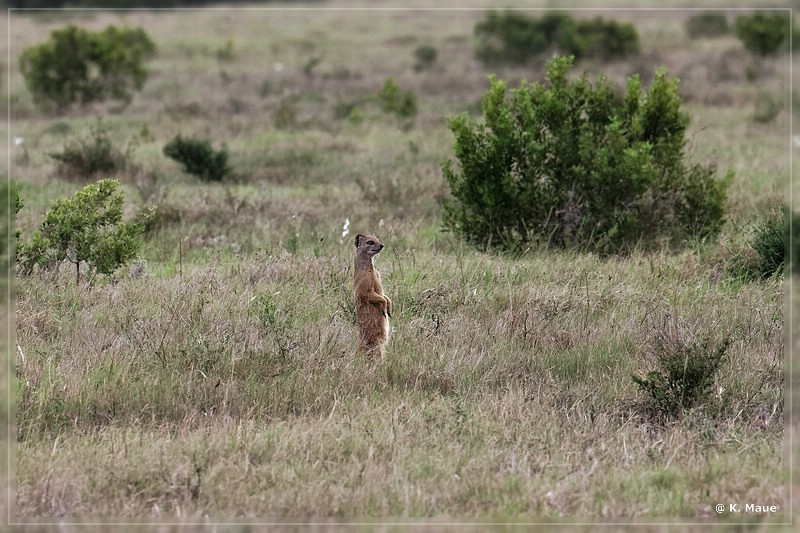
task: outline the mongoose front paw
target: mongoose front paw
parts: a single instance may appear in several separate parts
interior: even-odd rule
[[[391,317],[393,313],[393,305],[392,301],[389,297],[385,296],[384,297],[386,301],[386,313],[388,317]]]

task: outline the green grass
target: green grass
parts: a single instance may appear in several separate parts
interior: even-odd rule
[[[663,61],[681,75],[691,119],[690,152],[696,161],[735,169],[726,224],[718,240],[667,251],[603,258],[575,251],[532,249],[516,256],[480,254],[441,229],[440,199],[448,195],[439,165],[453,153],[446,117],[473,105],[487,87],[488,70],[473,61],[472,26],[483,14],[472,10],[446,20],[413,12],[319,12],[132,13],[74,19],[77,24],[103,25],[108,19],[146,28],[160,50],[150,79],[128,108],[112,113],[102,106],[54,117],[37,112],[18,73],[11,80],[13,135],[25,137],[26,158],[12,150],[12,170],[25,205],[16,221],[26,238],[41,221],[48,204],[81,186],[60,178],[50,157],[102,115],[117,143],[139,138],[122,179],[131,217],[142,204],[159,206],[159,222],[141,249],[144,271],[130,267],[76,287],[71,269],[16,278],[16,377],[12,385],[16,419],[15,514],[22,520],[38,517],[141,517],[157,521],[275,517],[526,521],[551,520],[717,520],[714,503],[743,502],[779,505],[779,516],[722,516],[723,520],[788,518],[785,457],[784,282],[776,278],[750,283],[728,277],[724,266],[747,244],[747,229],[768,214],[788,186],[788,104],[768,126],[751,119],[758,91],[788,83],[785,61],[771,59],[758,83],[703,73],[727,53],[738,59],[738,40],[723,38],[692,52],[684,36],[685,12],[666,17],[617,13],[641,28],[644,59],[606,65],[578,63],[592,72],[604,70],[620,85],[638,61],[652,70]],[[667,330],[679,341],[730,335],[732,343],[706,403],[665,422],[652,417],[632,377],[656,369],[657,336]],[[357,355],[352,283],[353,237],[373,231],[387,246],[375,261],[396,307],[385,360],[370,363]],[[229,148],[234,179],[220,184],[200,183],[162,155],[162,146],[177,134],[202,136]],[[383,114],[375,102],[361,103],[361,121],[336,116],[336,104],[355,95],[374,95],[389,76],[418,95],[419,112],[410,124]],[[41,40],[64,19],[13,16],[11,69],[21,48]],[[413,50],[422,43],[436,46],[440,58],[430,70],[415,72]],[[278,129],[273,116],[288,97],[296,111],[294,126]],[[500,77],[537,79],[543,66],[498,69]],[[220,62],[216,53],[230,38],[234,54]],[[322,59],[310,75],[302,70],[312,56]]]

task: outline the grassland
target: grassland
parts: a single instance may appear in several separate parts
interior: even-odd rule
[[[129,169],[121,173],[130,215],[143,205],[158,205],[158,225],[148,235],[139,262],[106,279],[76,285],[69,270],[16,278],[16,340],[10,396],[15,406],[13,515],[18,520],[148,519],[157,522],[341,519],[528,522],[573,519],[584,521],[777,522],[790,520],[788,436],[798,434],[786,397],[785,322],[789,310],[784,279],[743,282],[726,275],[726,264],[745,247],[754,225],[783,200],[789,187],[791,105],[787,57],[753,61],[733,36],[688,44],[683,25],[690,12],[615,11],[604,15],[634,22],[642,37],[642,55],[625,62],[577,65],[590,72],[606,72],[617,85],[636,71],[647,81],[659,64],[682,78],[692,160],[734,170],[726,224],[719,238],[675,251],[603,258],[574,251],[532,249],[516,257],[481,253],[441,230],[440,199],[449,194],[439,164],[453,154],[446,116],[477,107],[491,71],[508,80],[541,79],[543,66],[488,68],[473,59],[472,28],[483,12],[333,11],[229,11],[93,13],[12,16],[10,44],[10,134],[25,141],[8,155],[25,205],[16,222],[28,237],[51,201],[77,190],[82,184],[59,177],[49,155],[81,135],[101,116],[119,147],[134,141]],[[50,117],[36,109],[17,69],[18,52],[69,21],[97,30],[110,23],[144,27],[159,47],[147,85],[124,110],[103,104]],[[708,403],[675,420],[654,420],[631,377],[655,369],[659,339],[722,341],[732,341]],[[386,360],[372,363],[357,356],[351,288],[352,237],[373,231],[388,245],[376,262],[396,309]],[[235,180],[203,185],[161,154],[162,146],[177,134],[206,136],[231,150]],[[371,100],[389,75],[418,94],[420,111],[411,121],[386,114]],[[716,503],[778,505],[775,515],[715,514]],[[755,105],[763,92],[780,102],[781,109],[769,123],[754,121]],[[424,43],[436,47],[440,58],[429,70],[415,71],[413,50]],[[748,67],[759,71],[755,81],[747,82]]]

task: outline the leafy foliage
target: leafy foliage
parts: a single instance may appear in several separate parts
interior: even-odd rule
[[[438,51],[433,45],[419,45],[414,51],[415,62],[414,66],[414,70],[418,72],[425,70],[430,69],[436,61],[438,56]]]
[[[765,279],[783,273],[789,255],[796,271],[798,267],[796,259],[800,251],[789,233],[798,226],[791,227],[798,220],[798,216],[790,213],[787,206],[773,211],[756,225],[747,245],[732,258],[727,267],[728,273],[733,277],[751,281]]]
[[[725,356],[731,342],[729,337],[717,342],[709,338],[689,341],[668,335],[660,335],[656,340],[653,347],[658,369],[651,371],[643,378],[632,374],[632,381],[648,396],[655,414],[662,418],[670,419],[682,415],[685,410],[701,405],[708,400],[715,381],[717,372],[725,360]]]
[[[410,118],[415,116],[417,112],[417,98],[416,93],[412,90],[404,90],[398,86],[394,78],[387,78],[378,95],[378,102],[384,112],[394,114],[402,118]]]
[[[18,214],[23,205],[20,198],[17,184],[7,179],[8,178],[4,176],[0,178],[0,270],[4,271],[8,268],[10,253],[19,246],[19,238],[20,234],[19,230],[15,230],[15,237],[16,245],[14,249],[11,248],[10,238],[10,229],[14,226],[9,212],[12,205],[14,206],[14,215]],[[0,286],[5,286],[0,283]]]
[[[193,138],[184,138],[178,135],[163,147],[163,153],[168,157],[182,164],[185,171],[198,177],[204,181],[222,181],[231,171],[228,165],[228,153],[225,147],[218,151],[213,149],[209,140],[204,140]]]
[[[638,35],[633,25],[600,18],[582,21],[576,21],[568,15],[561,13],[550,13],[538,19],[531,18],[512,12],[501,14],[490,12],[486,19],[476,24],[474,32],[478,40],[476,55],[479,59],[487,63],[511,63],[522,64],[547,52],[555,50],[581,58],[594,58],[604,60],[621,58],[637,53],[640,49]]]
[[[800,239],[795,234],[800,231],[800,215],[797,211],[787,212],[786,223],[786,232],[785,230],[787,249],[787,257],[791,265],[792,272],[795,274],[800,274]]]
[[[505,82],[493,78],[483,101],[483,122],[473,121],[465,112],[449,120],[455,139],[454,152],[460,166],[445,161],[442,168],[455,200],[445,202],[445,225],[478,246],[510,249],[536,239],[558,246],[580,246],[604,252],[623,251],[641,242],[665,238],[708,237],[718,232],[723,222],[728,179],[718,179],[713,168],[684,163],[685,131],[689,118],[680,108],[677,79],[668,77],[664,68],[658,71],[648,91],[643,90],[637,75],[629,79],[626,98],[619,98],[603,75],[593,85],[585,76],[572,80],[567,77],[574,58],[556,56],[547,63],[547,84],[525,82],[507,98]]]
[[[788,209],[779,210],[757,226],[752,245],[759,257],[758,270],[759,277],[764,278],[783,273],[786,259],[789,236],[789,228]]]
[[[136,256],[141,245],[142,226],[138,223],[122,223],[124,196],[118,192],[119,181],[115,179],[106,179],[84,186],[72,198],[56,200],[47,212],[40,229],[36,230],[30,243],[21,243],[17,258],[22,274],[31,274],[37,266],[43,269],[54,268],[66,260],[76,266],[76,281],[80,281],[80,265],[85,262],[91,271],[109,275]]]
[[[50,41],[24,49],[20,57],[21,71],[37,105],[44,109],[61,111],[75,103],[83,104],[112,98],[127,103],[131,98],[131,89],[141,89],[148,75],[142,62],[155,54],[155,45],[143,29],[119,29],[114,26],[109,26],[101,32],[95,32],[69,25],[63,29],[52,31]]]
[[[768,123],[774,120],[780,112],[782,108],[782,102],[778,99],[774,98],[771,94],[765,91],[760,91],[756,97],[754,108],[753,119],[755,121],[763,124]]]
[[[742,42],[747,50],[760,56],[766,56],[776,54],[788,41],[790,22],[787,14],[758,12],[752,15],[739,17],[736,21],[736,34]]]

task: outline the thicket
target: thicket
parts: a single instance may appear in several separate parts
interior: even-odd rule
[[[81,264],[86,264],[90,273],[110,274],[136,256],[140,248],[143,226],[138,222],[123,222],[124,195],[117,191],[120,182],[115,179],[105,179],[81,188],[72,198],[56,200],[47,211],[41,227],[35,231],[30,242],[20,242],[17,257],[20,274],[29,275],[38,267],[45,270],[55,268],[64,262],[73,263],[76,274],[76,283],[80,281]]]
[[[483,121],[471,119],[466,112],[450,119],[457,167],[451,160],[441,166],[453,197],[444,201],[445,227],[462,235],[469,242],[484,248],[514,249],[536,241],[559,247],[569,246],[606,252],[626,251],[640,244],[660,244],[663,239],[677,241],[714,236],[722,226],[730,174],[721,180],[713,167],[687,163],[685,131],[690,118],[682,110],[677,78],[669,78],[665,69],[659,69],[650,87],[644,91],[637,75],[629,78],[626,96],[620,98],[604,75],[592,84],[585,74],[573,80],[568,77],[574,58],[554,56],[547,64],[547,84],[525,82],[508,97],[505,82],[491,77],[491,86],[483,98]]]
[[[639,52],[640,48],[638,33],[632,24],[599,18],[577,21],[568,15],[560,13],[552,13],[539,18],[532,18],[513,12],[502,13],[490,12],[486,19],[477,23],[474,30],[477,40],[476,57],[486,63],[525,63],[548,52],[556,51],[560,53],[573,55],[576,59],[589,58],[604,60],[620,59]]]
[[[126,103],[131,100],[131,91],[141,89],[148,74],[142,63],[155,54],[155,44],[142,29],[118,28],[110,26],[98,33],[70,25],[60,30],[54,30],[49,41],[25,49],[20,56],[20,69],[37,105],[46,110],[61,111],[73,104],[85,104],[110,98]]]
[[[213,149],[210,141],[206,139],[186,138],[178,135],[163,147],[163,153],[168,157],[180,163],[186,172],[196,176],[203,181],[222,181],[231,171],[228,165],[228,152],[224,146],[218,151]]]
[[[757,12],[748,16],[740,16],[736,21],[736,33],[747,50],[759,56],[766,56],[776,54],[782,49],[788,49],[788,40],[790,24],[789,15],[782,13]]]

